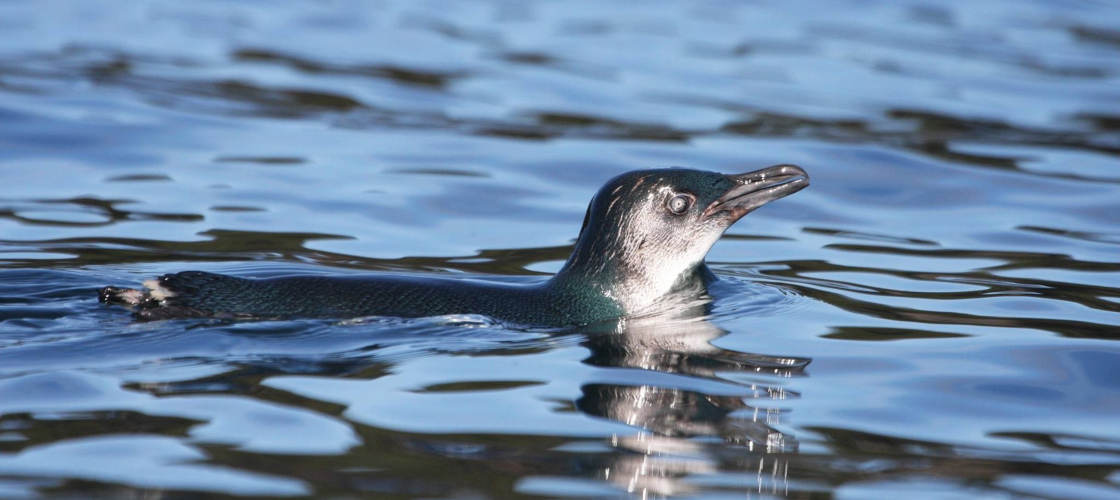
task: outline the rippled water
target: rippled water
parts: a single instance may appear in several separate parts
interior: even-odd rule
[[[331,2],[292,3],[144,2],[5,2],[0,11],[0,497],[187,494],[439,497],[626,496],[876,498],[1118,498],[1120,489],[1120,8],[1111,2],[641,2]],[[813,175],[812,187],[746,217],[713,249],[708,259],[717,275],[711,314],[701,319],[632,321],[574,332],[511,329],[482,317],[224,323],[198,320],[134,323],[126,311],[97,304],[96,287],[130,284],[163,272],[198,269],[248,276],[395,271],[530,281],[557,270],[570,249],[589,197],[607,178],[629,169],[676,165],[736,173],[780,162],[801,164]]]

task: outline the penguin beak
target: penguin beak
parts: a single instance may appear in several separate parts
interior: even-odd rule
[[[747,173],[726,176],[734,183],[733,187],[708,206],[703,215],[705,218],[727,212],[733,221],[769,202],[792,194],[808,186],[809,182],[808,174],[801,167],[786,164],[773,166]]]

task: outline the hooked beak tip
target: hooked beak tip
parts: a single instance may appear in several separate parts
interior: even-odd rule
[[[806,171],[799,166],[788,164],[781,164],[742,174],[727,176],[735,185],[706,209],[704,215],[709,217],[719,213],[728,212],[734,221],[765,204],[792,194],[808,186],[809,177]]]

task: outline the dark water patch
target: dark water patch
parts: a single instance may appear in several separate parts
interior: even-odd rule
[[[1091,124],[1094,130],[1107,131],[1120,131],[1120,115],[1099,114],[1097,113],[1088,112],[1086,113],[1077,113],[1074,118]]]
[[[455,177],[489,177],[486,173],[468,170],[463,170],[440,168],[423,168],[414,167],[410,168],[397,168],[386,170],[386,173],[395,174],[418,175],[444,176]]]
[[[474,129],[474,133],[485,136],[523,140],[542,140],[554,138],[555,136],[543,130],[530,129],[520,126],[486,125]]]
[[[799,41],[775,39],[752,38],[738,43],[730,47],[721,43],[695,43],[689,46],[689,55],[707,58],[744,58],[778,54],[789,55],[806,55],[816,51],[812,44]]]
[[[417,390],[419,392],[447,392],[470,391],[490,391],[510,389],[534,385],[539,385],[543,383],[538,381],[483,381],[471,382],[467,381],[427,386]]]
[[[1062,229],[1034,226],[1020,226],[1015,229],[1059,236],[1080,240],[1111,244],[1120,244],[1120,233],[1103,233]]]
[[[887,341],[917,339],[934,339],[968,337],[968,335],[944,332],[925,330],[894,328],[861,327],[853,326],[838,326],[833,328],[832,332],[821,336],[821,338],[831,338],[844,340],[867,341]]]
[[[106,179],[106,182],[165,182],[174,180],[171,177],[165,174],[130,174],[128,175],[123,175],[110,177]]]
[[[157,396],[245,393],[253,392],[260,398],[277,403],[308,408],[330,415],[337,415],[343,411],[344,407],[326,402],[306,398],[261,386],[260,382],[270,376],[303,374],[360,379],[376,378],[388,374],[392,364],[358,356],[339,357],[283,356],[234,358],[216,374],[167,382],[136,382],[124,384],[123,388],[142,392]],[[183,362],[205,362],[206,358],[182,358]]]
[[[730,240],[753,241],[787,241],[793,239],[786,237],[769,235],[745,234],[725,234],[720,238]]]
[[[263,212],[268,210],[264,208],[244,205],[216,205],[210,207],[210,210],[222,212]]]
[[[300,89],[279,89],[263,87],[248,82],[233,80],[214,82],[195,82],[185,91],[200,97],[214,98],[231,104],[229,111],[236,114],[242,113],[279,118],[296,118],[316,113],[327,112],[344,112],[362,108],[363,104],[354,98],[329,92]]]
[[[1084,41],[1102,44],[1115,47],[1120,47],[1120,31],[1097,26],[1092,26],[1076,25],[1069,28],[1070,32],[1079,39]]]
[[[389,65],[361,65],[333,64],[276,52],[259,48],[243,48],[235,51],[231,56],[238,61],[281,64],[303,72],[358,76],[386,79],[399,84],[436,88],[443,88],[454,79],[466,76],[463,72],[447,72],[425,71]]]
[[[524,113],[525,118],[517,117],[508,122],[484,121],[463,123],[463,127],[478,135],[516,139],[531,140],[560,139],[564,138],[579,139],[647,141],[668,142],[687,142],[693,134],[664,124],[632,122],[584,115],[573,115],[557,113]]]
[[[82,227],[91,227],[106,226],[122,222],[135,221],[193,222],[203,220],[204,216],[200,214],[180,213],[158,213],[124,209],[119,206],[137,202],[130,199],[103,199],[92,197],[77,197],[75,198],[30,200],[23,202],[16,200],[8,201],[19,205],[0,208],[0,218],[6,218],[30,225]]]
[[[909,238],[846,230],[824,228],[806,227],[802,229],[804,232],[845,238],[885,242],[889,243],[918,245],[929,246],[939,246],[937,242],[915,238]]]
[[[721,126],[720,131],[727,133],[755,136],[775,136],[779,137],[812,135],[819,138],[840,141],[862,139],[869,135],[868,124],[858,120],[825,120],[782,115],[766,112],[755,113],[749,120],[728,122]]]
[[[244,163],[268,165],[294,165],[306,163],[307,159],[300,157],[278,156],[218,156],[213,161],[219,163]]]
[[[1053,434],[1022,432],[1003,432],[992,434],[995,436],[1026,441],[1038,446],[1054,450],[1084,452],[1089,454],[1098,453],[1103,454],[1120,451],[1120,443],[1116,440],[1105,437],[1075,434]]]
[[[667,141],[687,141],[690,135],[666,125],[647,123],[629,122],[593,116],[553,112],[541,112],[530,116],[537,126],[545,130],[556,130],[555,135],[571,135],[577,137],[586,137]]]
[[[12,453],[36,446],[62,440],[107,435],[124,432],[139,434],[157,434],[186,437],[191,426],[201,423],[196,420],[174,417],[147,415],[138,412],[114,410],[116,411],[92,411],[69,413],[56,413],[40,417],[32,413],[9,413],[0,418],[0,427],[17,428],[22,440],[0,442],[0,452]]]
[[[569,60],[542,52],[509,51],[498,53],[492,56],[502,61],[515,65],[522,65],[556,71],[575,76],[605,81],[609,81],[617,76],[609,67],[600,66],[578,61]]]
[[[511,52],[498,55],[501,59],[509,62],[521,64],[549,66],[550,65],[555,65],[559,63],[559,59],[553,56],[544,53],[536,52]]]
[[[935,5],[915,5],[909,7],[908,14],[911,19],[920,23],[949,28],[957,25],[954,12],[950,9]]]
[[[37,210],[33,209],[16,211],[10,210],[0,210],[0,217],[8,218],[22,223],[38,225],[73,226],[98,225],[109,224],[109,220],[104,219],[97,214],[82,211],[60,210]]]

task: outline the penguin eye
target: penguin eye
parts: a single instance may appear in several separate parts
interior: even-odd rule
[[[691,206],[693,202],[693,198],[691,196],[684,194],[677,194],[668,200],[667,207],[670,212],[676,215],[681,215],[687,211]]]

